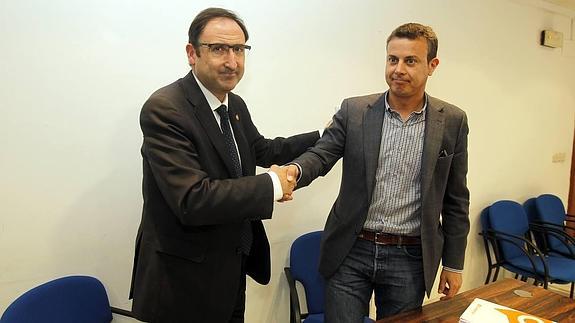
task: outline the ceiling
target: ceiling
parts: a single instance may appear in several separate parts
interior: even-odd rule
[[[545,0],[546,2],[553,3],[553,4],[567,8],[571,10],[575,10],[575,0]]]

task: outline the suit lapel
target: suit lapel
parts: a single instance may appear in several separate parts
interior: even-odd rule
[[[374,186],[378,163],[380,146],[381,146],[382,126],[385,108],[385,93],[372,105],[369,105],[363,117],[363,128],[364,138],[363,140],[366,172],[366,179],[368,196],[368,200],[370,200]]]
[[[422,174],[421,181],[421,187],[422,197],[425,197],[431,183],[438,156],[440,152],[441,146],[443,140],[444,124],[444,119],[443,108],[435,99],[428,95],[429,100],[427,109],[425,134],[421,170]]]
[[[228,154],[222,132],[206,99],[200,89],[191,71],[187,76],[182,79],[182,83],[187,100],[192,104],[193,108],[192,110],[195,115],[204,129],[207,136],[214,146],[216,151],[225,165],[230,174],[234,174],[234,166]]]

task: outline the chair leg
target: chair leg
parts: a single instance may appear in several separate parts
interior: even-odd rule
[[[520,275],[516,273],[514,277],[514,279],[517,279],[519,276]]]
[[[493,278],[492,282],[495,282],[497,279],[499,272],[500,267],[496,267],[496,268]]]
[[[485,286],[486,285],[488,284],[491,277],[491,272],[492,270],[493,269],[489,268],[485,282]]]
[[[543,286],[543,282],[540,281],[536,281],[534,282],[535,286]]]
[[[571,285],[570,294],[570,298],[573,299],[574,293],[574,288],[575,282],[572,282]]]

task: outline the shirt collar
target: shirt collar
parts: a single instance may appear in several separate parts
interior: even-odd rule
[[[428,102],[428,98],[426,92],[424,95],[424,102],[423,106],[421,110],[412,112],[410,115],[413,114],[421,114],[426,110]],[[385,95],[385,106],[387,111],[392,112],[396,112],[390,105],[388,101],[388,96],[389,92],[386,92]]]
[[[227,92],[225,96],[223,102],[220,102],[218,98],[206,88],[196,76],[194,72],[192,70],[192,73],[194,77],[209,105],[212,110],[214,111],[218,108],[222,105],[222,104],[229,108],[228,101],[228,96]]]

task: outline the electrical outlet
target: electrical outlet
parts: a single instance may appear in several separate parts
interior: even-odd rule
[[[554,153],[552,157],[552,162],[555,163],[563,163],[565,160],[566,154],[564,153]]]

